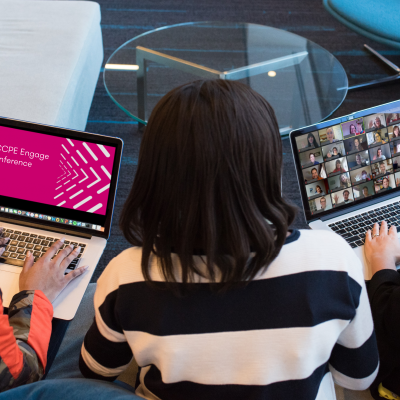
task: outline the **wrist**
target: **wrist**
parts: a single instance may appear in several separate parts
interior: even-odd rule
[[[382,254],[378,255],[376,255],[371,257],[369,261],[370,266],[372,271],[370,272],[374,273],[380,270],[387,269],[391,269],[396,270],[396,269],[395,265],[396,261],[395,257],[390,256]]]

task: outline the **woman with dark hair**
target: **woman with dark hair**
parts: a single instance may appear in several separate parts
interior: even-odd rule
[[[375,141],[372,143],[370,144],[385,144],[388,142],[383,139],[382,139],[381,135],[381,131],[380,130],[375,132],[374,133]]]
[[[337,157],[342,157],[342,154],[339,152],[337,147],[333,147],[331,150],[330,148],[327,154],[326,158]]]
[[[393,127],[393,138],[399,138],[400,136],[400,130],[399,125],[398,127],[397,125]]]
[[[314,136],[312,133],[309,133],[307,136],[307,145],[306,147],[314,148],[318,147],[318,145]]]
[[[342,167],[341,160],[337,159],[335,165],[335,169],[331,172],[333,173],[342,172],[346,172],[344,168]]]
[[[360,142],[358,138],[355,138],[353,143],[354,147],[353,152],[356,151],[361,151],[362,149],[360,145]]]
[[[373,158],[373,160],[386,160],[386,156],[382,154],[382,149],[380,148],[377,149],[377,153]]]
[[[336,156],[342,157],[342,155],[339,151],[338,153],[338,149],[337,147],[333,147],[333,156],[336,157],[338,157]]]
[[[94,302],[96,318],[83,343],[80,361],[81,372],[87,377],[113,380],[125,369],[133,357],[139,366],[136,394],[147,399],[288,399],[295,393],[298,399],[315,399],[318,393],[326,399],[334,399],[333,378],[348,388],[359,389],[367,388],[374,378],[378,364],[373,327],[360,260],[343,239],[332,232],[288,229],[295,217],[295,209],[282,198],[282,144],[274,111],[263,97],[242,83],[226,80],[209,80],[190,83],[174,89],[162,98],[152,112],[142,139],[136,176],[120,217],[120,225],[125,237],[133,246],[116,257],[107,267],[98,281]],[[325,254],[341,254],[332,261]]]
[[[319,194],[323,194],[324,193],[319,185],[317,185],[316,188],[316,193]]]

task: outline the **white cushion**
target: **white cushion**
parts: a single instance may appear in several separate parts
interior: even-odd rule
[[[103,58],[103,49],[100,22],[100,8],[97,3],[86,1],[47,1],[25,0],[0,0],[0,116],[77,129],[84,130]]]

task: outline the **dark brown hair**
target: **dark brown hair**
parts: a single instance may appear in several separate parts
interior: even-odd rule
[[[282,147],[277,121],[273,109],[263,97],[245,85],[237,82],[222,80],[200,80],[178,87],[164,96],[155,107],[150,117],[142,139],[137,172],[129,195],[120,218],[120,226],[126,238],[131,244],[142,247],[142,271],[146,281],[151,281],[149,262],[152,253],[158,257],[161,271],[166,281],[189,283],[196,280],[195,275],[205,276],[212,282],[223,282],[223,288],[253,279],[259,271],[267,267],[278,255],[285,241],[287,231],[295,216],[295,209],[284,201],[281,194]],[[193,256],[200,248],[205,257],[206,272],[201,272],[195,264]],[[181,273],[175,272],[171,256],[172,251],[178,255],[181,266]]]

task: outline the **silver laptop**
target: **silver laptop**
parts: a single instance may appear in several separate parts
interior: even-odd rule
[[[112,219],[123,144],[122,139],[9,119],[0,118],[0,226],[4,227],[3,236],[11,238],[0,260],[0,285],[3,295],[3,305],[8,307],[13,296],[19,292],[18,282],[26,251],[31,251],[36,259],[42,256],[51,244],[61,237],[65,237],[65,246],[69,244],[81,246],[81,253],[66,269],[65,274],[81,265],[89,265],[88,271],[74,280],[62,291],[53,304],[55,318],[69,320],[73,318],[109,238]]]
[[[342,236],[354,250],[363,263],[366,281],[372,278],[365,262],[363,249],[365,233],[376,222],[387,221],[389,225],[395,225],[400,231],[400,100],[299,129],[291,132],[290,138],[300,191],[307,224],[313,229],[330,230]]]

